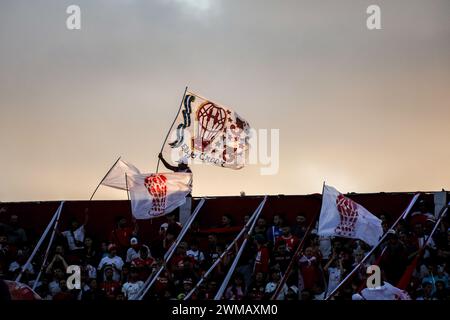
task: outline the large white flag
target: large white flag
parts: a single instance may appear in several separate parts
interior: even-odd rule
[[[318,234],[321,236],[335,236],[358,239],[362,240],[372,246],[376,245],[383,233],[381,221],[362,206],[343,195],[333,187],[324,185],[322,204],[319,221],[319,227]]]
[[[125,175],[130,176],[140,174],[140,172],[134,165],[130,164],[123,160],[119,159],[114,166],[113,166],[104,179],[101,184],[107,186],[114,188],[123,190],[127,190]]]
[[[131,202],[132,212],[133,216],[137,219],[149,219],[161,216],[169,213],[178,207],[184,204],[186,200],[186,196],[192,191],[192,173],[156,173],[154,174],[142,174],[127,176]]]
[[[355,294],[352,296],[352,300],[411,300],[411,299],[407,292],[396,287],[390,284],[385,281],[383,285],[378,287],[370,288],[366,288],[362,290],[360,294]]]
[[[165,156],[174,161],[185,162],[189,159],[195,163],[205,163],[235,169],[239,169],[245,166],[247,156],[249,147],[250,131],[250,126],[248,122],[231,109],[208,100],[197,95],[191,92],[187,92],[183,104],[183,108],[176,120],[175,125],[164,148]]]

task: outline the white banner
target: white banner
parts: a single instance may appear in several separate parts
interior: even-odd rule
[[[322,205],[319,221],[319,227],[318,234],[321,236],[335,236],[348,238],[359,239],[372,246],[376,245],[383,234],[381,220],[379,219],[362,206],[343,195],[333,187],[324,185]]]
[[[203,163],[235,169],[239,169],[245,166],[249,146],[250,132],[250,127],[249,123],[230,108],[215,103],[199,96],[191,92],[187,92],[183,104],[183,108],[176,120],[175,125],[164,148],[165,157],[174,161],[185,162],[190,159],[195,163]]]
[[[127,190],[126,184],[125,175],[131,176],[133,175],[140,174],[140,172],[134,165],[130,164],[123,160],[119,160],[109,172],[102,182],[101,184],[110,187],[122,190]]]
[[[161,216],[169,213],[178,207],[184,204],[186,200],[186,196],[192,191],[192,173],[159,173],[157,174],[143,174],[127,176],[133,216],[137,219],[149,219]]]

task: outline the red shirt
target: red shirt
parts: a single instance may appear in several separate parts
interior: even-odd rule
[[[147,279],[150,274],[154,260],[153,258],[149,257],[145,259],[145,260],[139,257],[132,260],[131,265],[136,267],[139,271],[139,278],[144,281],[147,280]]]
[[[109,282],[104,282],[100,284],[100,289],[104,292],[108,299],[114,299],[116,296],[121,290],[121,286],[119,282],[115,281],[107,281]]]
[[[269,271],[269,251],[267,247],[263,246],[258,250],[255,260],[254,271],[255,273],[259,272],[268,273]]]
[[[132,228],[128,227],[124,227],[126,228],[115,229],[112,231],[111,236],[111,241],[115,244],[120,248],[125,248],[129,246],[130,240],[132,236],[133,232]]]
[[[291,235],[287,237],[283,236],[278,237],[275,244],[275,248],[277,248],[278,247],[280,242],[283,241],[285,242],[286,246],[286,250],[290,252],[295,252],[296,249],[299,241],[297,237],[292,235]]]

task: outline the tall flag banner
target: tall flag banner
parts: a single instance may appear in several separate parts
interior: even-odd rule
[[[152,219],[169,213],[185,203],[187,195],[191,193],[192,189],[192,173],[156,173],[152,174],[141,174],[129,176],[127,174],[128,185],[130,196],[132,212],[133,216],[137,219]]]
[[[127,190],[125,175],[130,176],[140,174],[140,171],[133,165],[122,160],[119,160],[109,172],[103,180],[101,184],[110,187],[122,190]]]
[[[183,102],[182,109],[175,122],[175,125],[170,134],[168,141],[164,147],[164,153],[169,155],[174,161],[185,162],[190,159],[196,163],[204,163],[234,169],[239,169],[245,166],[249,146],[250,132],[250,126],[248,122],[237,114],[234,110],[201,97],[191,92],[187,92]]]
[[[346,197],[334,188],[330,186],[324,185],[322,204],[319,221],[318,235],[323,236],[335,236],[348,238],[359,239],[372,246],[376,245],[383,234],[381,220],[376,217],[361,205]]]

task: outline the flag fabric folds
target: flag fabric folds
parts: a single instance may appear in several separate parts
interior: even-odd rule
[[[111,169],[103,180],[101,184],[110,187],[122,190],[127,190],[125,175],[130,176],[140,174],[140,171],[133,165],[122,160],[118,160],[116,164]]]
[[[246,159],[249,147],[250,131],[250,126],[248,122],[237,114],[234,110],[201,97],[191,92],[187,92],[183,102],[182,109],[177,118],[168,140],[164,147],[164,153],[175,161],[186,163],[189,158],[195,163],[208,164],[235,169],[239,169],[245,166]]]
[[[352,296],[352,300],[412,300],[408,294],[408,293],[386,282],[379,287],[371,288],[366,288],[362,290],[360,294],[355,294]]]
[[[379,219],[362,206],[350,199],[346,197],[334,188],[325,184],[323,194],[322,205],[320,214],[318,234],[321,236],[335,236],[348,238],[359,239],[372,246],[376,245],[383,234],[381,220]]]
[[[192,173],[156,173],[154,174],[140,174],[128,176],[127,177],[133,216],[137,219],[149,219],[161,216],[169,213],[178,207],[184,204],[186,200],[186,196],[192,192]]]

